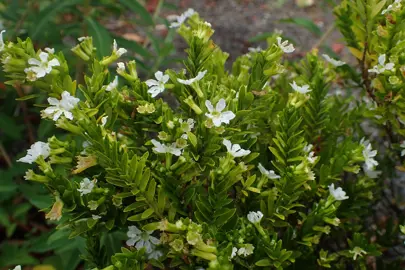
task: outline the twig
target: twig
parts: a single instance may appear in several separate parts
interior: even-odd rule
[[[32,126],[28,116],[28,110],[25,101],[21,101],[20,103],[24,119],[24,122],[27,127],[29,141],[31,145],[32,144],[35,142],[35,138]],[[20,85],[14,85],[14,87],[16,90],[20,98],[24,96],[24,93],[23,93]]]
[[[9,167],[11,168],[12,166],[12,162],[9,156],[2,143],[0,143],[0,152],[8,166]]]
[[[318,49],[325,41],[329,36],[331,34],[332,34],[335,28],[335,24],[332,24],[322,36],[318,41],[312,48],[311,50]]]

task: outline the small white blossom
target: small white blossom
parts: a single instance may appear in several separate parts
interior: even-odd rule
[[[261,173],[269,179],[276,179],[280,178],[280,176],[276,174],[273,170],[269,170],[265,169],[261,163],[258,164],[258,169],[259,169]]]
[[[253,47],[249,47],[248,50],[250,52],[257,52],[255,53],[263,51],[262,50],[262,49],[260,46],[255,48]]]
[[[213,124],[217,127],[221,126],[221,123],[229,124],[230,120],[234,119],[235,115],[232,111],[228,111],[222,112],[225,108],[226,107],[226,103],[225,99],[220,99],[216,105],[215,110],[214,108],[211,102],[212,101],[207,100],[206,99],[205,104],[209,112],[205,114],[208,118],[212,119]]]
[[[241,256],[247,257],[248,256],[252,254],[253,254],[254,246],[251,244],[246,244],[245,246],[240,248],[238,251],[238,255]]]
[[[195,120],[191,118],[190,118],[185,122],[181,119],[179,119],[179,122],[184,133],[185,132],[189,132],[193,129],[195,124]]]
[[[283,52],[287,53],[291,53],[295,51],[295,49],[293,45],[294,44],[288,44],[290,43],[286,40],[282,42],[282,38],[281,37],[277,37],[277,39],[278,45]]]
[[[36,79],[44,77],[47,74],[49,74],[54,66],[60,66],[59,60],[55,58],[49,61],[48,62],[49,54],[45,52],[41,52],[39,55],[40,60],[33,58],[28,59],[28,64],[32,65],[30,67],[25,69],[25,73],[27,73],[27,79],[33,81],[37,80]]]
[[[402,147],[403,149],[401,152],[401,156],[404,156],[405,154],[405,141],[403,141],[400,145],[401,149]]]
[[[145,248],[147,253],[151,254],[154,250],[155,245],[159,245],[160,244],[160,240],[155,237],[150,235],[154,232],[152,231],[143,231],[139,230],[136,226],[129,226],[128,229],[127,235],[129,239],[125,242],[129,246],[134,246],[135,244],[136,249],[138,249]]]
[[[325,60],[331,64],[336,67],[342,66],[346,64],[345,62],[338,60],[336,60],[330,57],[329,55],[324,54],[322,55]]]
[[[48,98],[48,101],[51,106],[42,111],[44,117],[51,117],[55,121],[59,119],[59,118],[62,114],[68,119],[73,120],[73,115],[71,111],[77,104],[77,103],[81,100],[70,95],[70,93],[66,91],[64,91],[61,96],[61,100],[52,97]]]
[[[303,148],[304,152],[309,153],[310,153],[313,148],[313,145],[312,144],[308,144]]]
[[[106,90],[107,91],[109,92],[118,87],[118,76],[115,76],[114,80],[110,83],[107,85]]]
[[[313,155],[316,154],[312,151],[308,154],[307,159],[311,164],[315,163],[315,162],[317,159],[318,158]]]
[[[108,118],[108,116],[105,116],[101,118],[101,125],[99,126],[104,127],[106,125]]]
[[[3,40],[3,33],[7,31],[6,30],[2,30],[0,33],[0,53],[3,49],[4,51],[5,45],[5,44]]]
[[[16,266],[13,270],[21,270],[22,269],[20,265]]]
[[[114,38],[113,45],[113,54],[117,55],[119,57],[126,53],[128,51],[124,48],[118,48],[118,46],[116,41]]]
[[[237,247],[233,247],[232,249],[231,258],[230,256],[231,259],[235,257],[237,254],[238,248]]]
[[[82,42],[90,37],[86,36],[81,36],[83,37],[79,37],[78,40],[80,42]]]
[[[379,178],[379,177],[382,172],[383,171],[374,170],[374,167],[373,169],[369,169],[366,165],[365,163],[363,166],[363,170],[366,176],[372,179],[374,179]]]
[[[100,218],[102,217],[98,215],[94,215],[93,213],[92,218],[94,220],[102,219]]]
[[[395,2],[387,7],[387,9],[383,10],[381,14],[383,15],[391,11],[396,11],[400,10],[401,6],[402,6],[401,4],[402,0],[395,0]]]
[[[313,90],[311,90],[309,85],[298,86],[294,80],[293,83],[290,83],[290,86],[296,91],[300,93],[305,94],[312,91]]]
[[[195,82],[200,80],[204,77],[207,72],[207,70],[203,71],[198,72],[197,76],[194,78],[193,78],[186,80],[181,79],[177,78],[177,81],[181,83],[181,84],[190,85]]]
[[[166,145],[159,142],[153,139],[151,141],[154,146],[153,150],[158,153],[170,153],[176,156],[180,156],[182,153],[182,148],[177,148],[175,143],[174,143],[171,145]]]
[[[93,189],[95,186],[95,182],[92,181],[88,178],[84,178],[80,183],[80,187],[81,188],[77,189],[80,193],[81,196],[91,193]]]
[[[169,75],[163,75],[163,72],[159,71],[158,70],[155,74],[155,76],[156,80],[152,79],[150,79],[145,82],[149,88],[148,91],[148,93],[150,93],[152,97],[156,97],[158,94],[162,93],[165,89],[165,85],[168,81],[169,79]]]
[[[340,187],[339,187],[335,189],[333,182],[332,184],[328,186],[330,193],[333,196],[335,200],[340,200],[338,201],[344,200],[349,198],[350,197],[346,196],[346,192]]]
[[[193,9],[190,8],[182,14],[178,16],[175,17],[175,19],[176,21],[171,23],[169,27],[172,28],[176,28],[181,26],[188,18],[192,16],[195,12]]]
[[[372,169],[379,164],[374,158],[377,154],[377,150],[372,150],[372,148],[371,143],[363,138],[362,138],[360,142],[360,143],[364,145],[364,148],[362,152],[365,160],[365,163],[368,169]]]
[[[353,260],[356,260],[358,256],[362,257],[362,256],[367,254],[368,253],[359,247],[354,247],[353,250],[350,250],[349,253],[353,254]]]
[[[248,155],[252,152],[249,150],[242,149],[240,145],[238,144],[234,144],[232,145],[231,141],[227,140],[228,139],[223,139],[223,145],[225,145],[227,149],[228,153],[229,153],[234,157],[240,157]]]
[[[163,252],[159,250],[155,250],[157,249],[153,250],[150,254],[149,252],[148,257],[149,260],[153,259],[158,260],[163,256]]]
[[[125,72],[125,63],[121,62],[118,62],[117,65],[117,70],[116,68],[117,73],[121,73]]]
[[[46,47],[44,50],[50,54],[54,54],[55,53],[55,49],[54,48],[50,48]]]
[[[39,156],[41,156],[45,159],[49,157],[50,153],[50,148],[48,143],[44,143],[44,142],[39,141],[31,145],[30,149],[27,150],[27,155],[17,160],[19,162],[21,162],[31,164],[36,161]]]
[[[392,71],[394,68],[394,63],[385,63],[386,61],[386,55],[384,54],[382,55],[380,55],[378,59],[378,64],[371,69],[368,70],[368,72],[373,73],[379,74],[384,72],[387,71]]]
[[[252,223],[260,223],[260,222],[263,217],[263,213],[260,211],[255,212],[251,211],[250,211],[247,216],[248,220]]]

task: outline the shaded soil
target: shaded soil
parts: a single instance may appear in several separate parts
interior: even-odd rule
[[[192,8],[198,12],[202,18],[211,23],[215,32],[213,39],[224,51],[230,53],[229,60],[233,61],[238,56],[247,52],[249,47],[266,46],[265,42],[255,43],[250,43],[248,39],[267,32],[272,32],[276,29],[282,30],[284,37],[291,38],[296,44],[296,54],[304,53],[309,50],[317,43],[320,38],[309,31],[295,24],[279,22],[283,19],[294,18],[306,18],[315,22],[324,33],[334,22],[333,7],[324,0],[315,0],[315,4],[311,7],[305,8],[298,7],[293,0],[286,0],[282,1],[276,0],[167,0],[168,3],[179,5],[178,15],[188,8]],[[334,30],[323,45],[328,45],[339,53],[341,50],[342,38],[338,32]],[[185,45],[180,42],[176,46],[179,52],[185,49]],[[277,2],[284,2],[283,4]]]

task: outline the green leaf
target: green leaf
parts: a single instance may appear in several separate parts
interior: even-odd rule
[[[254,264],[257,266],[263,266],[263,267],[267,266],[271,266],[272,264],[270,260],[268,259],[263,259],[258,261]]]
[[[90,17],[88,17],[85,19],[89,32],[89,36],[90,34],[93,38],[94,45],[97,49],[97,56],[101,58],[110,54],[113,42],[112,38],[109,32],[106,28]]]
[[[313,21],[306,18],[291,18],[287,19],[283,19],[279,21],[281,22],[286,23],[292,23],[303,27],[308,30],[312,33],[318,36],[320,36],[322,35],[322,31],[320,29]]]
[[[32,95],[28,95],[18,98],[14,99],[18,101],[23,101],[35,98],[41,96],[38,94],[30,94]]]
[[[235,214],[236,210],[235,208],[231,209],[225,209],[219,212],[216,212],[214,216],[218,216],[218,217],[215,222],[215,224],[219,227],[220,227],[227,223],[232,217]]]
[[[187,132],[188,139],[193,146],[194,147],[196,148],[197,146],[197,138],[193,133],[189,132]]]
[[[69,7],[78,4],[82,2],[82,0],[66,0],[62,1],[56,1],[53,3],[49,5],[38,14],[35,17],[39,19],[34,23],[33,23],[29,32],[30,34],[31,39],[35,40],[49,28],[49,22],[54,18],[56,14],[67,9]]]
[[[141,217],[142,219],[146,219],[150,217],[154,212],[155,211],[151,208],[150,208],[146,210],[142,213]]]
[[[260,34],[253,37],[248,40],[249,42],[253,43],[262,41],[267,39],[267,38],[272,36],[273,34],[274,33],[266,32],[261,34]]]
[[[154,24],[153,19],[150,13],[136,0],[120,0],[121,3],[128,8],[140,16],[147,25],[152,25]]]

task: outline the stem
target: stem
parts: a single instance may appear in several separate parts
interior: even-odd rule
[[[313,46],[311,50],[318,49],[325,41],[333,31],[335,28],[335,24],[332,24],[322,36],[314,46]]]
[[[28,110],[25,101],[21,101],[20,104],[22,111],[25,124],[27,128],[27,131],[30,144],[32,144],[35,142],[34,131],[33,133],[33,128],[29,119],[28,114]],[[15,88],[17,93],[20,98],[24,96],[25,96],[22,90],[20,85],[14,85],[14,89]]]
[[[11,169],[12,165],[12,162],[9,156],[2,143],[0,143],[0,153],[3,157],[9,168],[10,167]]]

